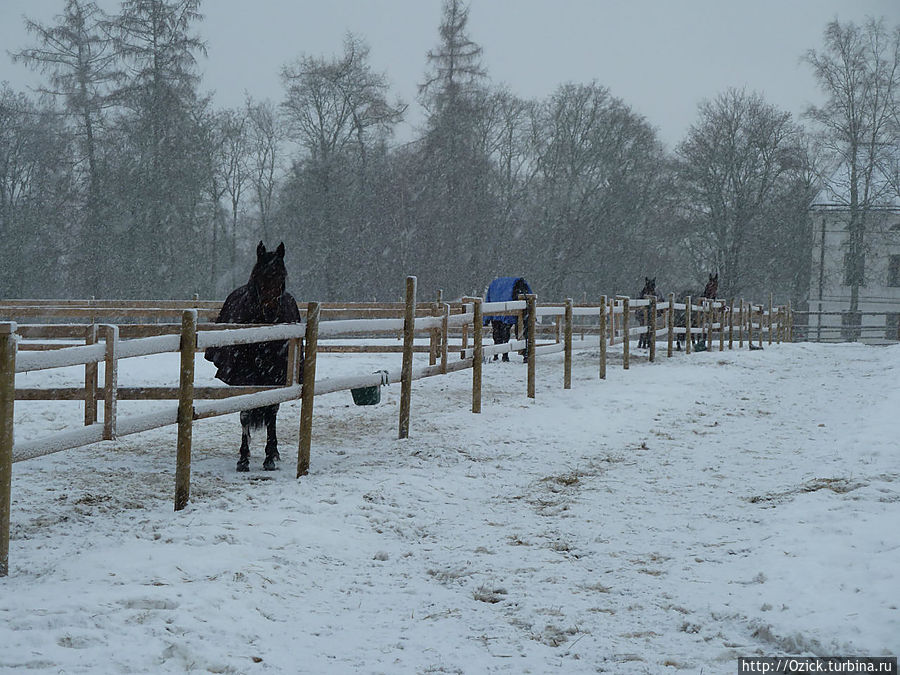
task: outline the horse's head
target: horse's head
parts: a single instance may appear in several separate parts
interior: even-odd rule
[[[287,274],[284,262],[285,246],[281,242],[274,252],[268,252],[261,240],[257,248],[257,261],[251,273],[250,283],[255,286],[265,313],[269,314],[277,311],[280,299],[284,292]]]
[[[709,279],[704,290],[703,295],[704,298],[716,298],[718,290],[718,272],[714,275],[710,274]]]
[[[656,278],[645,277],[644,286],[640,294],[639,298],[647,298],[656,296]]]

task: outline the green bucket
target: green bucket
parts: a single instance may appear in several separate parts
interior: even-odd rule
[[[359,406],[374,405],[378,404],[381,400],[380,385],[351,389],[351,392],[354,404]]]
[[[388,370],[376,371],[376,374],[381,374],[381,385],[376,385],[351,389],[351,394],[355,405],[362,406],[375,405],[379,403],[381,399],[381,386],[385,386],[389,384]]]

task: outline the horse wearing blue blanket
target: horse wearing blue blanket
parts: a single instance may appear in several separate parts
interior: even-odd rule
[[[525,278],[519,277],[498,277],[491,282],[487,290],[485,302],[506,302],[518,300],[520,296],[533,293]],[[494,344],[505,344],[509,342],[511,333],[514,327],[517,341],[519,337],[518,324],[516,317],[512,315],[488,315],[483,318],[484,326],[491,325]],[[523,337],[527,340],[527,327],[528,323],[526,314],[524,323],[525,329]],[[509,362],[509,354],[504,352],[502,360]],[[498,355],[494,354],[494,360],[498,360]],[[527,361],[527,354],[524,355]]]

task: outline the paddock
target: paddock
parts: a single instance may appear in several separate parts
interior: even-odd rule
[[[357,407],[346,390],[316,397],[311,473],[296,480],[293,469],[299,440],[299,400],[284,403],[284,471],[237,474],[236,416],[211,418],[195,424],[191,503],[182,511],[172,512],[175,425],[15,464],[11,575],[0,581],[0,668],[18,672],[264,672],[559,672],[574,673],[719,672],[734,669],[738,656],[762,654],[897,654],[895,532],[900,498],[896,459],[897,347],[867,348],[857,345],[766,344],[765,351],[710,351],[649,360],[636,352],[626,372],[619,342],[609,350],[607,380],[597,378],[598,345],[574,351],[571,390],[563,389],[563,353],[537,359],[536,399],[526,397],[527,373],[522,361],[484,365],[481,415],[472,415],[470,371],[415,381],[409,439],[398,440],[399,385],[389,386],[376,406]],[[318,375],[346,376],[390,366],[398,354],[321,354]],[[80,424],[78,402],[30,401],[35,413],[21,425],[39,436],[63,404]],[[159,359],[177,370],[178,353],[123,360],[119,378],[141,384],[139,364]],[[166,401],[125,401],[121,410],[160,405]],[[419,352],[413,366],[428,366],[428,353]],[[198,359],[197,384],[208,375]],[[56,378],[56,371],[40,371],[34,378]]]
[[[19,319],[88,318],[86,325],[0,323],[0,400],[4,426],[0,447],[0,504],[5,505],[0,524],[0,575],[7,574],[13,463],[174,424],[178,426],[175,469],[175,511],[183,509],[189,501],[193,422],[255,407],[301,399],[296,476],[309,473],[315,396],[382,384],[380,372],[338,377],[316,377],[320,338],[323,352],[400,353],[401,363],[388,370],[388,381],[400,383],[398,438],[410,435],[412,382],[471,369],[471,412],[482,412],[483,361],[492,354],[525,349],[535,357],[528,359],[525,394],[532,399],[536,396],[536,362],[549,355],[563,353],[562,387],[571,389],[573,352],[577,347],[597,349],[596,372],[598,379],[606,378],[608,349],[620,345],[623,370],[630,369],[632,338],[648,329],[658,338],[651,341],[647,360],[655,361],[658,341],[662,338],[669,358],[677,331],[702,335],[711,349],[733,349],[756,339],[759,345],[790,339],[791,309],[756,303],[710,301],[695,306],[689,297],[679,304],[672,295],[666,302],[601,297],[598,303],[539,305],[535,296],[513,302],[484,304],[480,298],[464,298],[460,303],[418,303],[414,276],[406,281],[405,302],[397,306],[325,306],[315,302],[305,304],[302,324],[250,327],[226,327],[206,322],[217,310],[216,304],[195,299],[188,310],[178,303],[117,303],[113,301],[82,303],[19,301],[0,305],[0,316]],[[292,348],[285,387],[253,388],[195,387],[196,353],[208,347],[273,340],[288,339]],[[84,427],[14,443],[14,400],[83,400]],[[119,384],[120,362],[132,358],[179,353],[178,387],[130,387]],[[486,311],[494,314],[509,313],[529,316],[531,344],[516,340],[505,345],[485,345],[481,319]],[[85,368],[82,387],[16,387],[15,374],[75,366]],[[154,411],[119,418],[120,400],[177,400]],[[134,318],[150,315],[159,320],[181,315],[181,324],[97,324],[98,317]],[[325,344],[326,338],[372,337],[396,335],[399,345]],[[417,335],[426,335],[429,343],[417,345],[430,356],[428,365],[413,366]],[[296,378],[301,339],[306,349],[302,383]],[[634,311],[647,311],[649,328],[635,327]],[[673,310],[685,310],[686,327],[674,327]],[[86,343],[79,347],[65,343],[79,337]],[[98,385],[99,364],[103,365],[103,386]],[[325,311],[340,319],[322,320]],[[98,417],[98,402],[102,402],[102,420]]]

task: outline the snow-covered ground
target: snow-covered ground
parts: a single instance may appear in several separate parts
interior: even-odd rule
[[[194,429],[191,505],[174,514],[175,428],[168,428],[14,464],[10,576],[0,580],[0,672],[89,673],[581,673],[734,672],[740,655],[807,654],[897,655],[900,651],[900,423],[900,347],[797,344],[662,358],[654,365],[636,357],[627,373],[613,355],[606,381],[598,381],[596,351],[576,351],[572,390],[563,390],[561,355],[539,359],[536,400],[526,398],[526,369],[519,361],[486,365],[482,415],[470,413],[471,371],[414,382],[410,439],[397,440],[399,384],[391,384],[376,407],[355,407],[348,391],[317,397],[311,474],[295,481],[299,403],[283,405],[279,417],[283,470],[262,472],[262,438],[255,439],[250,474],[235,473],[240,428],[236,415],[198,422]],[[36,437],[79,422],[78,403],[17,402],[17,439]],[[121,364],[120,384],[175,384],[177,354]],[[366,372],[399,364],[399,356],[325,355],[319,359],[319,377]],[[21,377],[50,386],[78,380],[78,369]],[[146,404],[121,402],[119,418],[147,410]],[[198,358],[199,380],[210,381],[209,364]]]

